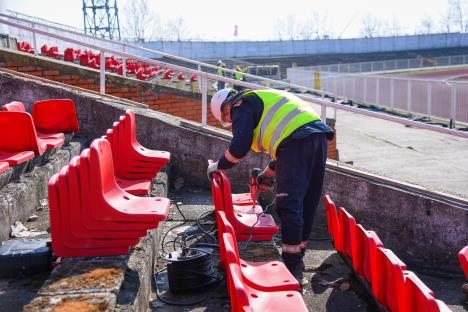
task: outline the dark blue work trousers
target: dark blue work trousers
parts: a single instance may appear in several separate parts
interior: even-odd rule
[[[281,221],[282,247],[282,258],[286,265],[294,266],[301,263],[304,251],[312,229],[315,213],[322,194],[325,168],[327,156],[327,139],[325,133],[314,133],[302,139],[294,139],[284,144],[284,146],[280,145],[277,152],[276,173],[277,188],[276,197],[277,212]]]

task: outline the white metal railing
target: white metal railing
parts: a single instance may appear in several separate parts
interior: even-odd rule
[[[223,77],[204,71],[167,63],[161,61],[143,57],[120,50],[114,50],[104,46],[90,43],[90,40],[82,40],[82,41],[33,27],[20,24],[10,21],[4,18],[0,18],[0,23],[12,27],[33,33],[37,36],[42,36],[65,42],[73,45],[77,45],[83,48],[95,50],[101,52],[101,65],[106,55],[112,55],[123,59],[130,58],[146,64],[163,66],[181,72],[198,75],[200,80],[202,100],[202,126],[205,127],[207,119],[207,110],[208,90],[207,85],[209,80],[218,81],[223,81],[235,85],[239,85],[248,88],[255,89],[266,88],[259,85]],[[321,106],[321,118],[325,121],[327,108],[338,109],[352,112],[367,116],[378,118],[395,122],[402,124],[448,134],[464,138],[468,138],[468,133],[451,129],[436,126],[385,114],[343,105],[312,96],[308,95],[298,94],[298,96],[304,100]],[[313,89],[293,84],[255,76],[246,74],[245,76],[261,81],[272,83],[290,88],[295,88],[301,91],[317,91]],[[183,60],[196,65],[215,69],[218,67],[199,62],[193,61],[159,52],[145,49],[152,53],[163,54],[174,59]],[[107,74],[103,66],[101,66],[100,75],[100,89],[101,93],[105,93],[105,79]],[[125,47],[124,42],[121,47]],[[94,39],[100,39],[91,36]],[[235,71],[225,70],[229,72]]]
[[[313,66],[296,67],[292,70],[298,70],[317,71],[335,73],[364,73],[382,71],[400,70],[405,69],[421,68],[439,66],[444,66],[463,65],[468,63],[468,55],[453,55],[451,56],[424,57],[401,59],[377,61],[346,63],[341,63]]]

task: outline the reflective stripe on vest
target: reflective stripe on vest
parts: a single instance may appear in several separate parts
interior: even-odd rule
[[[321,119],[313,110],[308,103],[293,95],[282,91],[270,90],[256,90],[252,91],[261,98],[264,105],[263,113],[259,123],[254,130],[254,139],[252,145],[252,149],[257,152],[267,152],[274,159],[276,159],[276,150],[280,143],[295,130],[303,125]]]

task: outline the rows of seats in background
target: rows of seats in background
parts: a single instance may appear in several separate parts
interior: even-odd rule
[[[355,219],[342,207],[338,210],[329,195],[325,196],[328,230],[336,250],[351,263],[354,271],[368,285],[377,301],[387,309],[391,311],[405,312],[424,311],[436,312],[441,311],[451,311],[444,302],[435,299],[433,292],[412,272],[408,270],[404,262],[399,259],[391,250],[384,248],[383,244],[375,232],[366,230],[361,224],[357,224]]]
[[[149,80],[155,78],[167,81],[177,81],[190,83],[198,81],[198,76],[193,74],[189,77],[182,72],[176,73],[172,69],[161,66],[153,66],[136,61],[136,60],[125,58],[125,71],[127,76],[131,75],[140,80]],[[49,57],[79,64],[94,69],[100,69],[100,53],[95,53],[90,50],[81,51],[80,49],[66,48],[62,55],[57,46],[48,47],[45,43],[40,50],[40,55]],[[122,59],[114,56],[105,57],[105,70],[110,71],[119,75],[123,75],[124,68]],[[17,43],[17,50],[25,52],[35,54],[35,50],[31,46],[29,42],[25,41],[21,41]]]

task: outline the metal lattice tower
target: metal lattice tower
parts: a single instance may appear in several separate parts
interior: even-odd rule
[[[86,34],[91,34],[99,37],[120,40],[120,30],[117,4],[116,0],[113,1],[113,6],[109,4],[113,0],[83,0],[83,6],[84,28]]]

